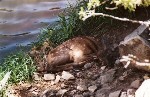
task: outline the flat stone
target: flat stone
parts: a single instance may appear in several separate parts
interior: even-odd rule
[[[74,75],[71,74],[71,73],[64,71],[63,70],[61,78],[65,80],[75,79]]]
[[[93,91],[94,93],[97,88],[97,86],[95,85],[88,87],[88,90],[93,93]]]
[[[135,97],[150,97],[150,79],[146,79],[148,80],[145,80],[142,84],[137,90],[135,93]]]
[[[116,71],[114,70],[116,69],[112,69],[106,72],[106,73],[101,76],[100,77],[101,84],[103,84],[108,83],[113,81],[114,77],[113,77]]]
[[[85,91],[88,90],[86,85],[79,85],[78,84],[77,89],[81,91]]]
[[[43,79],[47,81],[51,80],[55,80],[55,75],[53,74],[44,74],[44,78]]]
[[[135,89],[139,88],[140,84],[140,80],[136,79],[138,80],[133,81],[130,86],[131,88],[135,88]]]
[[[119,97],[119,96],[121,92],[121,90],[117,91],[116,91],[109,94],[109,97]]]

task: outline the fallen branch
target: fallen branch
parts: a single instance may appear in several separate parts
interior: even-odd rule
[[[95,13],[95,10],[87,10],[89,11],[81,12],[79,14],[83,16],[82,20],[86,20],[88,18],[92,16],[100,16],[109,17],[117,20],[124,21],[128,21],[134,23],[138,23],[142,25],[146,25],[148,27],[150,24],[150,20],[146,21],[142,21],[134,20],[126,18],[122,18],[111,15],[102,13]],[[82,15],[82,14],[83,14],[84,15]]]
[[[121,57],[120,62],[126,62],[126,65],[123,67],[126,68],[131,64],[132,64],[132,67],[136,67],[136,68],[144,70],[150,72],[150,65],[149,60],[145,60],[145,62],[140,62],[135,59],[137,59],[136,56],[134,56],[130,54],[127,56],[122,56],[122,59]]]

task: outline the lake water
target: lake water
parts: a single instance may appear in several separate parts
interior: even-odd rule
[[[4,58],[6,55],[16,50],[18,45],[22,45],[24,46],[36,40],[38,34],[39,34],[42,27],[46,27],[47,25],[52,24],[58,19],[57,15],[61,12],[63,11],[63,9],[67,7],[69,2],[72,4],[76,3],[75,2],[75,0],[0,0],[0,59]]]

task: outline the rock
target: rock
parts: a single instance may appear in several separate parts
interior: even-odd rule
[[[119,64],[120,62],[120,60],[118,58],[115,62],[115,64]]]
[[[128,89],[127,92],[127,97],[135,97],[135,96],[134,93],[135,95],[135,90],[133,89]]]
[[[39,75],[39,73],[35,72],[33,74],[33,79],[36,81],[40,81],[42,79]]]
[[[72,90],[70,93],[70,95],[75,95],[77,91],[78,90]]]
[[[84,66],[85,69],[88,69],[92,67],[93,63],[93,62],[89,63],[86,63]]]
[[[127,94],[127,92],[122,92],[120,96],[121,97],[128,97]]]
[[[113,81],[114,77],[113,77],[116,71],[114,70],[116,69],[112,69],[106,72],[106,73],[101,76],[100,77],[99,79],[102,85],[103,84],[108,83]]]
[[[124,79],[124,76],[120,76],[119,79],[121,81],[125,80]]]
[[[92,94],[89,92],[84,92],[83,95],[85,97],[90,97]]]
[[[102,66],[101,69],[103,72],[105,70],[106,66]]]
[[[78,79],[76,82],[77,82],[77,90],[84,91],[88,90],[88,88],[87,88],[89,83],[88,82],[87,80]]]
[[[92,80],[97,80],[95,79],[99,78],[100,74],[95,74],[92,76],[91,77]]]
[[[96,92],[95,97],[106,97],[105,94],[101,93],[97,93]]]
[[[130,86],[131,88],[135,88],[135,89],[139,88],[140,84],[140,80],[138,78],[137,80],[133,81]]]
[[[59,82],[61,78],[61,76],[57,75],[55,81],[54,82],[55,84]]]
[[[60,89],[57,93],[57,95],[63,95],[69,90],[64,89]]]
[[[131,61],[129,61],[133,64],[130,64],[130,67],[136,67],[136,68],[144,70],[150,72],[150,63],[147,62],[150,60],[150,44],[148,40],[149,36],[148,34],[149,34],[148,28],[147,30],[146,27],[142,26],[140,26],[140,27],[127,36],[125,37],[124,41],[121,42],[119,46],[119,48],[120,56],[124,56],[125,58],[125,56],[131,59]],[[127,62],[126,60],[122,60],[122,62],[124,65],[128,63]]]
[[[62,74],[61,78],[67,80],[71,79],[75,79],[75,77],[71,74],[69,72],[63,71]]]
[[[150,79],[146,79],[148,80],[145,80],[142,84],[137,90],[135,93],[135,97],[149,97],[150,95]]]
[[[121,92],[121,90],[117,91],[116,91],[109,94],[109,97],[119,97],[119,96]]]
[[[44,80],[49,81],[50,80],[54,80],[55,79],[55,75],[53,74],[44,74]]]
[[[88,87],[88,90],[93,93],[93,91],[94,93],[97,88],[97,86],[95,85]]]
[[[77,90],[84,91],[88,90],[87,89],[87,86],[85,85],[78,85],[77,88]]]

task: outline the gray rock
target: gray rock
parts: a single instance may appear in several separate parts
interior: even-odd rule
[[[137,80],[133,81],[130,86],[131,88],[135,88],[135,89],[139,88],[140,84],[140,80],[138,78]]]
[[[116,91],[109,94],[109,97],[119,97],[119,96],[121,92],[121,90],[117,91]]]
[[[122,92],[120,96],[121,97],[128,97],[127,94],[127,92]]]
[[[83,95],[85,97],[91,97],[89,96],[94,95],[89,92],[84,92]]]
[[[146,79],[148,80],[145,80],[142,84],[137,90],[135,93],[135,97],[150,97],[150,79]]]
[[[61,78],[66,80],[75,79],[75,77],[71,74],[69,72],[63,71],[62,74]]]
[[[106,67],[107,66],[102,66],[101,69],[102,70],[104,71]]]
[[[134,93],[135,95],[135,90],[133,89],[128,89],[127,92],[127,97],[134,97],[135,96]]]
[[[93,64],[93,61],[92,63],[88,63],[84,65],[84,68],[87,69],[91,68]]]
[[[84,91],[88,90],[86,85],[78,85],[77,88],[77,90]]]
[[[38,81],[42,79],[39,75],[39,73],[35,72],[34,71],[33,77],[35,81]]]
[[[77,91],[78,90],[72,90],[70,93],[70,95],[75,95]]]
[[[106,97],[105,94],[101,93],[96,93],[95,97]]]
[[[60,81],[61,77],[62,76],[57,75],[55,80],[54,83],[58,83]]]
[[[88,87],[88,90],[93,93],[93,91],[94,93],[97,88],[97,86],[95,85]]]
[[[113,81],[114,77],[113,77],[116,71],[114,70],[116,69],[112,69],[108,71],[107,71],[105,74],[101,75],[99,80],[101,83],[102,84],[108,83]]]
[[[43,79],[47,81],[50,80],[54,80],[55,79],[55,75],[53,74],[44,74],[44,78]]]

